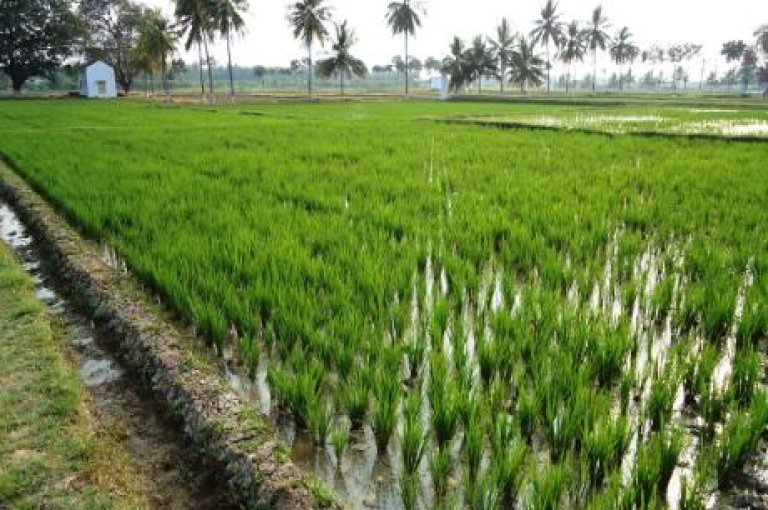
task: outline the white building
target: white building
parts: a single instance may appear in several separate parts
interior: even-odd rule
[[[114,71],[112,67],[101,61],[96,61],[85,66],[82,70],[80,76],[80,92],[81,96],[89,98],[113,98],[117,97],[117,91]]]

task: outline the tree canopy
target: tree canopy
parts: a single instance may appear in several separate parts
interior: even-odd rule
[[[18,93],[26,81],[33,76],[50,76],[75,50],[76,42],[82,33],[82,26],[77,16],[71,9],[71,2],[64,0],[4,0],[0,11],[0,69],[10,77],[13,89]]]

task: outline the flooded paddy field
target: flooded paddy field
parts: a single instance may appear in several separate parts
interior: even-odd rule
[[[535,119],[555,127],[571,118],[595,125],[665,125],[669,118],[759,133],[766,111],[714,104],[665,107],[412,102],[242,106],[207,109],[136,104],[89,104],[76,102],[11,104],[0,113],[0,127],[21,124],[19,132],[4,131],[0,149],[9,164],[87,235],[105,243],[107,260],[142,280],[219,354],[230,383],[257,411],[275,421],[297,464],[314,474],[352,508],[390,509],[437,508],[722,508],[765,504],[766,332],[768,325],[768,182],[764,143],[737,144],[722,140],[603,137],[580,132],[482,129],[476,126],[425,122],[424,118]],[[85,375],[110,377],[110,368],[90,363]]]
[[[608,108],[599,108],[563,109],[551,115],[544,115],[529,113],[508,116],[497,114],[486,116],[461,116],[450,118],[451,122],[461,122],[503,127],[527,127],[618,134],[664,135],[698,137],[720,137],[730,139],[763,140],[768,138],[768,111],[763,109],[713,108],[698,107],[628,108]]]

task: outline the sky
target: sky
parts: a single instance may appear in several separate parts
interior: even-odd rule
[[[643,48],[655,43],[665,45],[688,42],[705,45],[696,67],[701,66],[704,57],[708,71],[726,66],[718,57],[722,42],[733,39],[743,39],[751,44],[754,32],[761,23],[768,23],[768,8],[764,0],[703,1],[699,0],[602,0],[602,7],[611,24],[610,33],[628,25],[635,37],[635,42]],[[447,51],[450,40],[456,35],[468,40],[478,34],[491,35],[502,17],[507,17],[515,30],[528,33],[546,0],[426,0],[422,3],[427,13],[422,20],[422,26],[411,43],[409,53],[422,59],[428,56],[443,57]],[[247,33],[235,41],[232,60],[240,66],[287,66],[291,60],[305,56],[304,48],[294,40],[286,19],[289,0],[251,0],[246,19]],[[394,55],[403,53],[403,37],[393,37],[385,22],[386,9],[390,0],[328,0],[335,21],[347,20],[359,38],[353,53],[370,65],[389,63]],[[561,0],[558,7],[564,21],[588,19],[597,4],[597,0]],[[161,8],[166,15],[173,15],[173,0],[139,0],[148,5]],[[219,64],[227,62],[224,42],[217,42],[212,53]],[[182,57],[191,62],[197,56],[182,53]],[[604,67],[608,60],[604,56],[598,65]],[[317,56],[322,56],[324,50],[319,48]]]

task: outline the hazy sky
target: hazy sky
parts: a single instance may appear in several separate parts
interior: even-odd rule
[[[732,39],[743,39],[752,44],[754,30],[762,23],[768,23],[768,8],[764,0],[697,1],[693,0],[644,0],[639,2],[624,0],[604,0],[602,4],[613,33],[625,25],[630,28],[641,47],[656,43],[692,42],[704,45],[703,56],[709,59],[708,68],[714,66],[722,42]],[[454,34],[466,39],[478,34],[490,35],[501,18],[507,16],[516,30],[529,31],[545,0],[425,0],[424,5],[427,12],[422,25],[410,47],[412,54],[422,59],[431,55],[443,57]],[[248,66],[259,64],[270,66],[286,66],[290,60],[304,55],[303,49],[293,38],[286,21],[289,0],[252,0],[246,17],[247,34],[235,42],[233,58],[237,64]],[[359,41],[354,53],[371,65],[388,63],[394,55],[403,53],[402,37],[393,38],[384,20],[388,0],[328,0],[334,10],[334,19],[340,21],[347,19],[357,33]],[[597,4],[597,0],[562,0],[559,6],[565,20],[586,20]],[[173,13],[173,0],[143,0],[146,4],[160,7],[168,16]],[[224,63],[226,54],[223,43],[218,43],[213,53],[218,63]],[[189,61],[193,55],[182,55]]]

